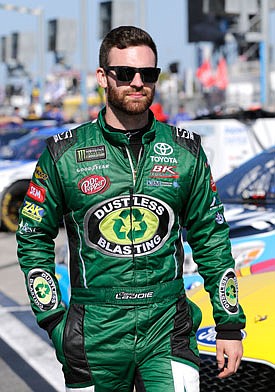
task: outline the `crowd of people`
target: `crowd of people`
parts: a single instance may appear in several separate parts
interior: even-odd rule
[[[14,127],[21,126],[24,120],[55,120],[58,126],[68,122],[75,122],[64,111],[62,103],[56,103],[46,102],[44,105],[43,110],[38,110],[36,105],[32,104],[24,111],[18,107],[14,107],[10,115],[6,115],[2,114],[0,117],[0,127],[7,127],[5,126]],[[180,104],[178,111],[175,115],[171,115],[165,111],[161,102],[157,101],[152,103],[150,108],[154,114],[157,120],[176,126],[181,126],[181,122],[185,121],[192,120],[193,116],[186,109],[185,104]],[[87,119],[91,121],[95,120],[101,108],[96,106],[88,108]]]

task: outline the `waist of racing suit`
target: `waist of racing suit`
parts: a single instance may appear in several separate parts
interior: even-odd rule
[[[160,283],[154,285],[139,287],[118,287],[86,288],[71,288],[71,304],[94,304],[98,303],[124,305],[139,305],[160,302],[164,300],[173,300],[171,299],[182,297],[185,293],[184,287],[182,278],[172,281]]]

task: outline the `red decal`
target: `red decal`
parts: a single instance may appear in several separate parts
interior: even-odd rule
[[[39,202],[42,203],[44,202],[46,193],[46,189],[42,187],[37,185],[31,181],[28,188],[27,195],[34,200]]]
[[[214,180],[211,174],[210,182],[210,186],[213,192],[216,192],[217,190],[217,188]]]
[[[91,175],[85,177],[79,181],[78,186],[81,191],[85,194],[89,195],[97,193],[102,193],[109,188],[109,179],[110,178],[97,175]]]
[[[176,166],[160,165],[155,164],[152,169],[151,172],[151,177],[158,178],[177,178],[179,177],[178,173],[173,170],[177,167]]]

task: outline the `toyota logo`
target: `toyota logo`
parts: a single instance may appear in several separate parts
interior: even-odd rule
[[[167,156],[172,154],[173,153],[173,149],[169,144],[165,143],[156,143],[154,147],[154,152],[159,155]]]

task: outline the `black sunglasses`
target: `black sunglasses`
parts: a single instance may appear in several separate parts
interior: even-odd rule
[[[146,83],[155,83],[158,79],[161,70],[160,68],[152,67],[137,68],[128,66],[105,66],[104,69],[106,73],[112,70],[114,70],[115,71],[117,80],[123,82],[131,82],[134,78],[136,73],[139,73],[143,82]]]

